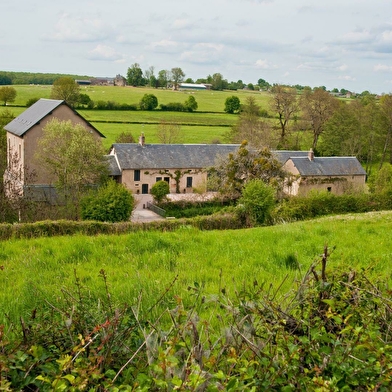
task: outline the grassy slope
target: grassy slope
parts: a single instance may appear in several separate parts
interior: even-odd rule
[[[5,241],[0,243],[0,310],[0,325],[4,320],[4,313],[16,321],[20,315],[25,316],[45,298],[55,304],[63,297],[61,288],[72,288],[75,280],[74,271],[92,294],[103,290],[103,283],[97,276],[102,268],[107,272],[112,297],[122,302],[135,303],[138,293],[142,292],[145,303],[150,304],[159,297],[176,275],[179,279],[162,306],[173,306],[175,294],[190,302],[193,291],[187,288],[195,286],[195,282],[202,286],[207,296],[217,294],[223,286],[232,294],[244,284],[252,284],[256,279],[259,284],[278,286],[287,276],[281,294],[289,290],[293,282],[301,276],[313,261],[319,258],[325,244],[336,248],[330,259],[330,268],[339,266],[346,270],[372,267],[371,274],[390,280],[392,267],[391,261],[390,234],[392,227],[392,212],[321,218],[317,220],[278,226],[245,230],[214,232],[202,232],[186,227],[174,233],[141,232],[128,235],[87,237],[82,236]],[[300,266],[300,271],[292,267],[297,261]]]

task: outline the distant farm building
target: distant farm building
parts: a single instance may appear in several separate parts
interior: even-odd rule
[[[180,83],[179,86],[179,90],[207,90],[208,88],[209,87],[205,84],[186,83]]]
[[[91,85],[91,80],[75,80],[75,82],[79,85]]]
[[[114,85],[117,86],[126,86],[126,78],[119,74],[117,75],[116,76],[114,80]]]
[[[95,78],[92,78],[91,81],[91,85],[102,86],[113,86],[114,84],[115,79],[114,78],[110,78],[99,77]]]

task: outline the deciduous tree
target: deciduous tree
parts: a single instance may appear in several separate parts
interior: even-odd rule
[[[287,147],[287,137],[289,133],[290,129],[289,125],[291,120],[294,118],[298,110],[297,93],[295,89],[293,88],[281,85],[274,85],[271,90],[272,100],[271,98],[270,106],[272,111],[277,114],[279,122],[279,128],[280,132],[278,146],[279,148],[283,148]]]
[[[383,131],[382,133],[383,137],[383,142],[382,153],[380,163],[380,170],[385,161],[388,153],[389,153],[389,160],[392,164],[392,95],[388,94],[381,97],[380,102],[380,107],[382,123]]]
[[[11,103],[15,101],[17,94],[17,92],[15,88],[8,86],[3,86],[5,87],[0,87],[0,101],[2,101],[4,106],[8,105],[7,104],[7,103]]]
[[[138,63],[134,63],[131,67],[128,68],[127,73],[127,82],[130,86],[134,86],[135,87],[144,85],[144,83],[143,72]]]
[[[170,71],[166,70],[160,70],[158,74],[158,83],[160,87],[166,88],[171,78],[171,74]]]
[[[79,124],[74,125],[71,121],[61,121],[57,119],[53,119],[44,127],[42,137],[39,139],[36,157],[50,175],[54,176],[56,189],[59,195],[64,201],[69,211],[69,217],[77,218],[79,213],[78,209],[81,196],[88,190],[90,186],[97,185],[106,179],[108,175],[108,168],[104,156],[105,153],[101,141],[96,139],[86,128]]]
[[[153,94],[144,94],[139,104],[141,110],[154,110],[158,105],[158,101],[157,97]]]
[[[225,101],[225,106],[224,111],[227,113],[232,114],[239,111],[241,107],[240,99],[238,97],[233,95],[234,96],[227,97]]]
[[[182,70],[181,68],[177,67],[171,69],[171,77],[173,84],[175,90],[177,90],[180,83],[184,80],[185,74]]]
[[[254,179],[258,179],[272,186],[276,189],[281,189],[285,177],[285,173],[280,162],[276,159],[268,148],[264,148],[256,149],[248,147],[248,143],[244,141],[236,152],[230,154],[226,157],[221,157],[219,161],[211,171],[209,182],[209,188],[215,189],[228,196],[235,199],[241,196],[243,188],[248,182]]]
[[[187,111],[192,112],[196,110],[197,110],[198,106],[197,102],[194,96],[192,95],[190,95],[186,101],[185,100],[184,106]]]
[[[53,99],[64,100],[69,105],[73,107],[78,103],[80,95],[80,87],[75,81],[72,77],[61,77],[54,81],[52,88],[50,97]]]
[[[270,147],[272,142],[270,128],[268,123],[260,118],[260,108],[256,103],[255,99],[252,95],[246,98],[245,104],[241,105],[241,111],[237,123],[232,128],[228,135],[227,135],[230,142],[235,143],[240,143],[245,140],[254,147],[258,147],[265,146]]]
[[[312,146],[313,150],[316,150],[319,137],[324,132],[327,121],[331,118],[338,106],[338,100],[332,96],[322,87],[314,90],[313,92],[306,89],[301,97],[300,103],[304,119],[307,120],[308,123],[313,135],[313,141]]]

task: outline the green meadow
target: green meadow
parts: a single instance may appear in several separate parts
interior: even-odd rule
[[[109,148],[119,134],[123,132],[131,132],[136,140],[141,132],[145,133],[148,143],[155,143],[159,142],[157,135],[159,124],[164,123],[177,123],[180,127],[180,136],[178,142],[183,143],[199,143],[226,142],[225,134],[237,120],[237,115],[224,113],[224,106],[226,98],[233,95],[238,96],[243,103],[249,95],[255,98],[258,105],[268,111],[268,94],[264,92],[240,91],[176,91],[164,89],[154,89],[145,87],[81,86],[81,92],[90,96],[93,101],[111,101],[119,103],[133,104],[138,105],[144,94],[154,94],[158,99],[158,104],[166,104],[174,102],[184,103],[191,94],[195,97],[199,107],[194,113],[180,112],[167,112],[159,110],[147,111],[89,110],[82,109],[77,111],[107,137],[103,142],[105,148]],[[27,101],[33,98],[50,98],[51,86],[45,85],[15,85],[17,96],[15,102],[7,108],[16,116],[23,112]]]
[[[99,296],[105,295],[105,285],[99,276],[101,270],[105,271],[112,300],[116,303],[136,304],[138,298],[142,298],[141,307],[145,309],[157,302],[167,288],[171,287],[168,294],[159,304],[158,312],[174,306],[178,298],[189,304],[195,293],[201,291],[206,298],[218,295],[223,289],[232,296],[244,286],[256,284],[275,290],[280,298],[286,296],[315,260],[319,260],[325,244],[332,250],[327,271],[338,269],[345,271],[367,269],[370,276],[391,283],[392,253],[390,234],[392,227],[392,212],[376,212],[364,214],[336,216],[289,224],[232,231],[201,231],[185,226],[174,232],[150,232],[142,231],[125,235],[101,235],[90,237],[80,235],[48,238],[11,240],[0,242],[0,323],[10,324],[18,321],[20,317],[28,318],[33,309],[39,309],[45,302],[57,308],[64,301],[65,293],[75,292],[75,281],[80,282],[85,293],[98,301]]]

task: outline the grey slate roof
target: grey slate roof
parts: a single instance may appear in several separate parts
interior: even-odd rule
[[[301,151],[283,150],[274,150],[272,152],[278,161],[283,164],[290,158],[293,157],[307,157],[308,155],[308,151]]]
[[[117,157],[121,170],[138,169],[170,169],[193,168],[207,168],[215,165],[216,161],[219,156],[227,157],[228,154],[234,152],[239,148],[240,144],[145,144],[144,146],[134,143],[120,143],[111,145]],[[309,152],[303,151],[294,151],[281,150],[273,152],[277,160],[283,164],[292,156],[307,156]]]
[[[366,171],[365,171],[356,157],[316,157],[312,160],[306,157],[291,157],[291,159],[301,176],[347,176],[366,175]]]
[[[13,120],[4,127],[5,130],[11,133],[21,137],[30,129],[37,124],[54,110],[61,105],[66,105],[69,107],[64,100],[44,99],[39,99],[38,101],[28,108]],[[90,124],[91,127],[98,132],[101,137],[106,137],[100,133],[97,129]],[[77,115],[81,117],[76,111],[74,111]]]
[[[112,176],[121,176],[121,171],[119,167],[115,156],[113,155],[107,155],[106,154],[105,159],[107,159],[108,164],[109,174]]]
[[[191,168],[200,169],[210,167],[214,165],[218,156],[225,156],[236,151],[240,145],[208,144],[146,144],[142,146],[138,144],[123,143],[125,144],[113,144],[112,148],[117,156],[121,169],[172,169]]]

